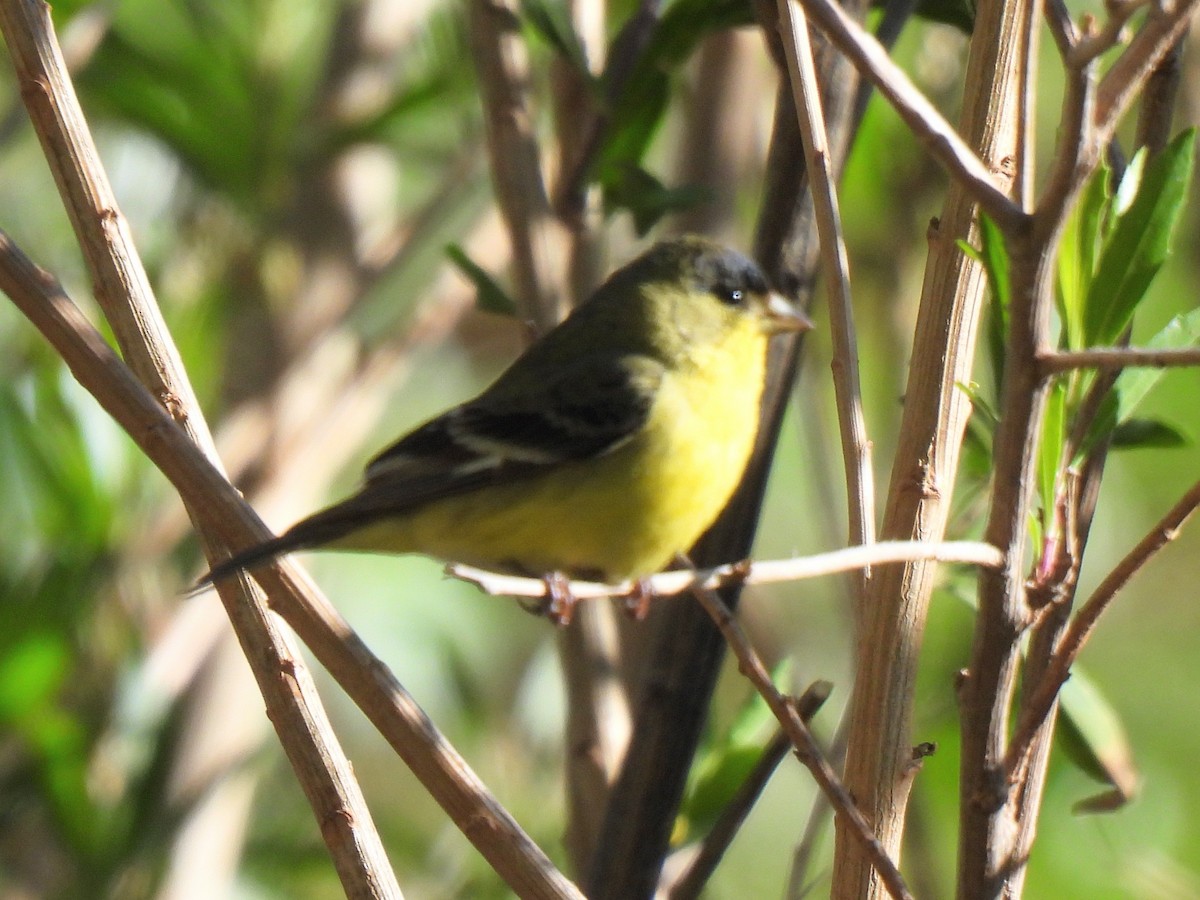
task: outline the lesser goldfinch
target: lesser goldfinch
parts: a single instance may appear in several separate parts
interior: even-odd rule
[[[538,576],[562,575],[614,583],[651,574],[688,549],[716,518],[739,483],[756,437],[769,337],[776,332],[808,329],[810,322],[770,288],[760,268],[745,256],[694,235],[659,243],[617,272],[558,326],[536,341],[483,394],[419,426],[370,461],[362,488],[353,496],[297,523],[279,537],[238,553],[213,568],[202,585],[288,552],[313,547],[422,554],[488,569]]]

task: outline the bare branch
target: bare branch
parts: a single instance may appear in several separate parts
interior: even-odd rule
[[[1026,214],[1000,187],[996,177],[896,64],[892,62],[887,52],[874,38],[829,0],[795,0],[802,4],[807,14],[854,63],[861,73],[872,81],[930,153],[1005,232],[1020,230],[1028,225]]]
[[[1168,0],[1160,6],[1153,7],[1142,26],[1127,48],[1106,72],[1098,87],[1095,116],[1099,140],[1105,144],[1110,140],[1125,112],[1143,86],[1146,80],[1188,28],[1192,17],[1200,6],[1200,0]]]
[[[781,727],[767,744],[759,758],[702,842],[698,851],[686,869],[667,891],[668,900],[693,900],[699,896],[767,783],[792,746],[787,734]],[[832,683],[818,680],[793,702],[800,718],[806,725],[822,706],[832,690]]]
[[[1155,0],[1111,0],[1105,4],[1109,15],[1098,32],[1082,34],[1066,56],[1065,61],[1069,68],[1081,69],[1113,47],[1125,42],[1128,38],[1125,31],[1128,21],[1137,11],[1150,5]]]
[[[778,0],[782,40],[805,152],[806,168],[813,198],[830,306],[834,357],[832,365],[849,502],[849,543],[863,546],[875,541],[875,490],[870,443],[864,418],[858,363],[858,349],[850,292],[848,253],[844,241],[815,66],[808,35],[808,24],[802,8],[788,0]],[[858,576],[857,607],[864,603],[869,570],[864,569]]]
[[[183,427],[178,433],[191,455],[219,465],[208,429],[105,173],[58,45],[47,4],[26,0],[0,1],[0,23],[24,98],[95,285],[96,296],[136,377],[158,400],[154,410]],[[401,896],[359,787],[325,715],[302,660],[270,616],[263,597],[244,580],[219,592],[284,750],[312,808],[344,888],[354,896]],[[47,321],[45,303],[71,306],[55,282],[22,256],[5,234],[0,234],[0,285],[41,328]],[[221,540],[201,527],[201,539],[211,560],[224,553]],[[201,522],[196,506],[188,504],[189,515]],[[91,349],[109,348],[96,336]]]
[[[1080,652],[1094,631],[1100,617],[1121,589],[1160,551],[1177,537],[1179,531],[1200,505],[1200,482],[1197,482],[1121,561],[1106,576],[1070,622],[1050,661],[1044,676],[1029,700],[1005,757],[1005,772],[1012,774],[1022,763],[1033,735],[1049,713]]]
[[[1153,156],[1166,147],[1172,135],[1171,128],[1182,79],[1182,58],[1185,39],[1181,38],[1161,59],[1148,78],[1141,99],[1138,117],[1136,142],[1138,147],[1146,147]]]
[[[893,897],[911,900],[911,896],[897,867],[873,832],[871,826],[823,754],[818,744],[792,703],[775,688],[768,671],[749,642],[733,614],[714,591],[697,588],[692,593],[718,626],[739,663],[739,671],[747,677],[765,700],[789,737],[800,761],[809,769],[821,790],[828,796],[837,817],[848,826],[888,891]]]
[[[786,560],[734,563],[697,571],[675,570],[657,574],[641,581],[609,585],[578,581],[568,582],[567,588],[574,599],[583,600],[613,597],[630,598],[643,589],[656,597],[672,596],[696,589],[715,590],[734,582],[747,585],[775,583],[811,578],[875,566],[919,560],[962,563],[994,568],[1003,564],[1003,557],[994,546],[976,542],[953,542],[894,541],[847,548],[822,554]],[[550,598],[545,580],[490,572],[461,564],[447,566],[447,574],[477,585],[488,594],[532,598]]]
[[[520,309],[542,332],[551,329],[566,312],[561,264],[563,236],[551,209],[543,171],[543,161],[534,128],[535,115],[530,106],[528,64],[515,10],[509,0],[470,0],[469,9],[472,56],[477,66],[487,130],[493,187],[510,235]]]
[[[1042,354],[1037,361],[1046,375],[1084,368],[1111,370],[1129,367],[1144,367],[1161,368],[1195,366],[1200,365],[1200,348],[1161,349],[1116,347],[1103,347],[1072,351],[1058,351]]]
[[[904,394],[905,400],[881,530],[883,539],[941,538],[947,526],[966,425],[971,413],[970,400],[958,385],[971,379],[985,285],[982,268],[965,257],[955,242],[972,239],[977,213],[974,188],[953,178],[941,215],[929,232],[930,253],[925,273]],[[899,777],[911,763],[913,710],[920,650],[934,582],[932,566],[917,562],[873,572],[856,663],[856,676],[847,736],[845,780],[887,847],[895,853],[900,848],[912,779]],[[1014,207],[1025,203],[1030,164],[1027,127],[1031,94],[1028,47],[1036,18],[1032,2],[980,1],[967,63],[965,95],[959,130],[987,165],[1013,183]],[[882,891],[851,835],[839,832],[835,849],[834,892],[837,897],[878,897]]]
[[[1073,20],[1064,0],[1045,0],[1045,13],[1048,25],[1060,54],[1066,60],[1080,36],[1078,27]]]

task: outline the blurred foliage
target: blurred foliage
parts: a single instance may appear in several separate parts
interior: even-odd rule
[[[282,409],[306,404],[273,393],[286,376],[313,364],[318,382],[403,342],[375,435],[349,457],[342,432],[323,417],[308,425],[321,439],[259,438],[259,463],[242,471],[248,490],[300,442],[319,477],[294,480],[284,494],[335,494],[388,434],[473,392],[519,345],[519,328],[479,311],[466,316],[434,347],[422,311],[452,309],[455,292],[477,293],[484,311],[511,309],[487,204],[482,125],[462,3],[122,0],[54,5],[86,111],[188,367],[218,426],[257,401]],[[240,870],[241,893],[273,897],[337,897],[340,891],[303,798],[272,740],[182,792],[173,778],[198,729],[246,728],[232,708],[206,721],[199,683],[175,684],[162,644],[194,612],[178,596],[194,575],[198,558],[171,490],[77,386],[31,328],[6,304],[0,307],[0,491],[8,514],[0,545],[0,896],[152,896],[167,875],[180,824],[212,785],[245,775],[257,783]],[[1078,764],[1056,756],[1027,888],[1031,897],[1144,898],[1200,895],[1200,744],[1192,686],[1200,677],[1200,608],[1190,597],[1198,540],[1190,531],[1121,597],[1084,656],[1091,685],[1067,725]],[[550,629],[509,604],[446,581],[429,561],[332,557],[316,563],[322,585],[525,827],[562,863],[561,691]],[[1200,277],[1196,188],[1187,186],[1194,140],[1186,132],[1155,160],[1136,157],[1115,191],[1106,172],[1094,179],[1064,240],[1058,293],[1063,347],[1113,343],[1132,321],[1134,345],[1196,346],[1200,331],[1194,288]],[[939,204],[945,181],[889,110],[873,99],[847,170],[842,202],[854,271],[868,421],[885,481],[926,246],[925,225]],[[712,33],[752,23],[751,6],[739,0],[674,0],[635,66],[585,75],[604,128],[586,179],[603,193],[615,263],[640,235],[713,193],[679,179],[682,109],[698,97],[694,56]],[[1110,464],[1082,580],[1084,594],[1200,472],[1195,408],[1200,372],[1137,370],[1122,374],[1095,428],[1140,454],[1117,454]],[[969,576],[955,573],[934,603],[920,674],[914,737],[939,745],[916,779],[904,863],[920,897],[951,896],[956,825],[957,725],[953,678],[970,651]],[[323,689],[408,897],[502,897],[507,891],[358,714],[327,684]],[[816,333],[778,458],[758,549],[762,557],[829,549],[845,531],[824,334]],[[832,581],[748,594],[746,625],[773,664],[790,659],[797,684],[828,676],[839,688],[814,725],[829,736],[849,689],[849,618],[839,583]],[[28,124],[14,113],[0,132],[0,224],[92,312],[83,272]],[[810,779],[786,759],[712,882],[711,897],[778,896],[814,794]],[[693,837],[735,787],[771,731],[732,670],[723,682],[686,815]],[[982,249],[995,295],[976,406],[953,522],[958,537],[977,532],[989,467],[990,424],[1003,371],[1004,249],[985,227]],[[915,22],[901,39],[896,56],[939,105],[955,108],[964,43],[954,30]],[[583,54],[559,2],[523,2],[539,111],[549,110],[550,59],[582,69]],[[1141,774],[1140,798],[1112,816],[1075,817],[1112,748],[1125,766],[1131,753]],[[1040,481],[1049,509],[1070,459],[1060,452],[1091,375],[1060,379]],[[715,139],[740,141],[762,156],[775,92],[765,66],[738,71],[757,79],[757,128]],[[747,246],[761,177],[760,163],[744,174],[730,226]],[[627,0],[609,8],[610,41],[640,6]],[[0,73],[5,110],[20,110],[8,67]],[[805,880],[823,891],[829,841]],[[952,4],[930,14],[965,26],[971,12]]]

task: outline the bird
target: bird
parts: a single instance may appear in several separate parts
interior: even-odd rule
[[[649,577],[688,550],[725,507],[740,481],[756,440],[769,341],[773,335],[812,328],[810,320],[770,287],[762,269],[745,255],[705,238],[689,235],[661,241],[611,275],[587,300],[530,346],[483,393],[422,424],[369,461],[361,488],[353,495],[298,522],[282,534],[218,562],[196,585],[201,588],[294,551],[317,548],[420,554],[493,571],[547,578],[551,596],[568,577],[612,584]]]

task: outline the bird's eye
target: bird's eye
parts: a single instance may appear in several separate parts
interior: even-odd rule
[[[742,304],[745,296],[743,289],[732,288],[719,291],[718,295],[725,304],[732,306],[738,306]]]

